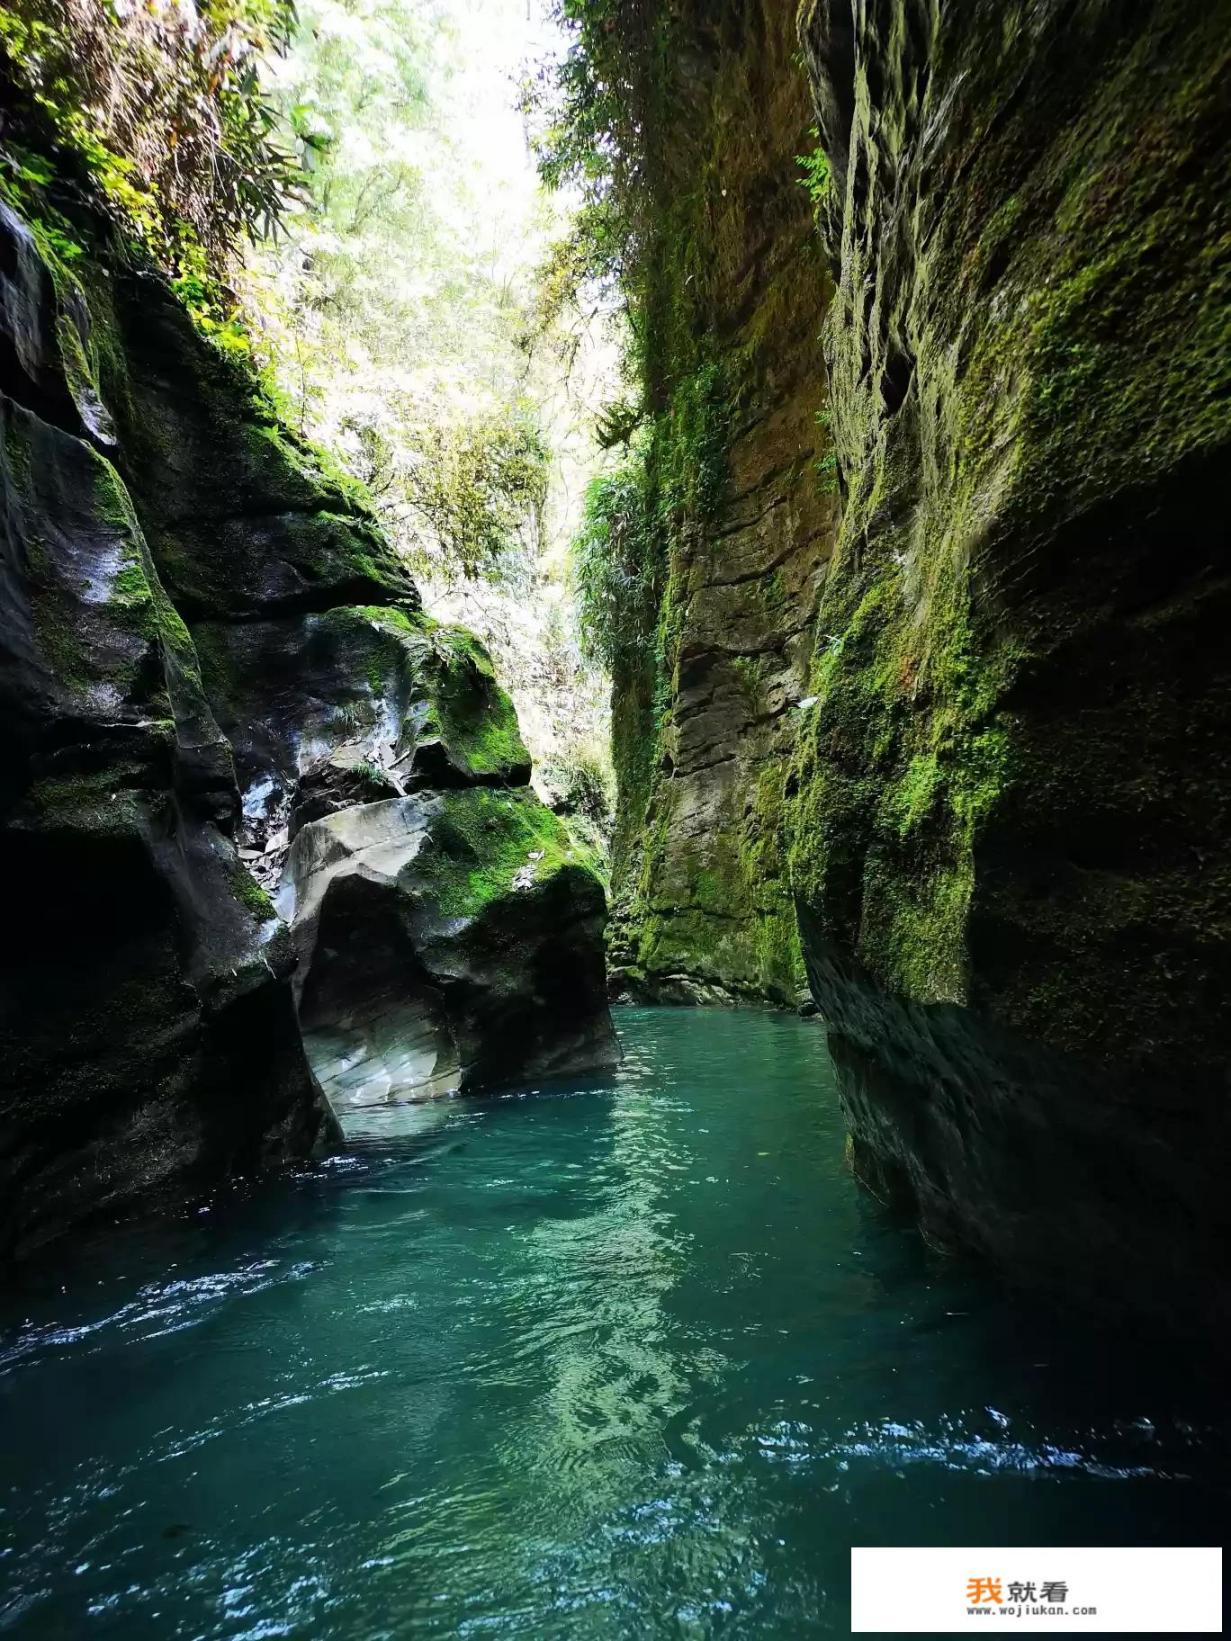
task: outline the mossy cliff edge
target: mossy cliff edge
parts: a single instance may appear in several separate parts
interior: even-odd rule
[[[646,595],[613,667],[613,750],[619,785],[613,860],[612,982],[635,996],[667,1001],[800,1000],[805,985],[785,867],[781,793],[804,695],[818,592],[832,540],[836,495],[827,473],[820,343],[826,280],[797,156],[812,145],[806,85],[797,61],[793,9],[782,0],[744,0],[721,8],[685,3],[658,17],[655,52],[640,57],[645,115],[635,122],[643,148],[639,279],[632,301],[642,414],[624,493],[621,541],[637,543],[630,572]],[[632,30],[639,15],[632,7],[610,26]]]
[[[975,0],[939,9],[907,0],[808,0],[800,19],[830,178],[822,222],[838,282],[826,338],[843,521],[820,613],[809,710],[790,779],[791,868],[810,980],[840,1065],[857,1169],[880,1191],[905,1195],[937,1242],[973,1246],[1014,1275],[1103,1305],[1129,1303],[1192,1326],[1225,1327],[1230,1318],[1227,1065],[1231,1034],[1231,777],[1225,477],[1231,431],[1227,4]]]
[[[66,217],[0,204],[0,587],[0,822],[9,870],[9,935],[0,958],[0,1258],[32,1249],[82,1218],[208,1188],[226,1177],[309,1155],[333,1125],[301,1038],[297,1007],[315,954],[274,907],[290,849],[352,810],[483,811],[470,831],[434,825],[412,883],[367,860],[351,876],[389,888],[381,926],[403,921],[383,947],[366,939],[367,974],[384,998],[431,1015],[430,1051],[394,1076],[376,1044],[317,998],[315,1016],[356,1100],[435,1092],[425,1063],[447,1064],[452,1089],[611,1060],[613,1047],[603,990],[603,892],[590,860],[528,791],[530,760],[485,650],[469,633],[433,622],[360,491],[283,423],[244,360],[227,356],[201,335],[173,289],[119,245],[111,225],[65,190]],[[496,1043],[471,1003],[496,996],[522,1031]],[[432,963],[418,961],[414,932],[430,922]]]

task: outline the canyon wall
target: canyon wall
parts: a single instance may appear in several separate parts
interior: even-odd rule
[[[1106,1308],[1134,1307],[1189,1329],[1229,1321],[1227,1202],[1231,775],[1224,472],[1230,423],[1228,4],[1034,0],[806,0],[796,21],[773,4],[651,9],[639,146],[651,270],[634,289],[651,474],[677,505],[653,513],[662,542],[652,626],[615,672],[615,752],[620,784],[614,977],[633,995],[678,1001],[795,1000],[799,973],[791,895],[810,989],[838,1064],[856,1168],[874,1191],[910,1205],[935,1244],[976,1250],[1015,1279]],[[799,102],[802,60],[813,112]]]
[[[8,938],[0,955],[0,1258],[29,1251],[81,1219],[202,1192],[227,1178],[311,1155],[352,1109],[611,1062],[615,1052],[603,989],[604,894],[587,851],[529,791],[530,761],[485,651],[468,633],[433,622],[360,491],[283,423],[246,361],[227,357],[202,337],[167,282],[117,249],[108,228],[65,188],[61,208],[0,209],[0,822],[8,870]]]
[[[830,178],[822,225],[838,284],[826,340],[843,521],[820,613],[809,709],[791,775],[792,874],[811,985],[838,1060],[857,1169],[877,1190],[912,1203],[932,1240],[978,1249],[1016,1279],[1066,1292],[1091,1307],[1131,1305],[1193,1329],[1224,1330],[1229,1319],[1228,1048],[1231,1043],[1231,770],[1225,481],[1231,420],[1228,4],[973,0],[938,7],[915,0],[809,0],[800,19]]]
[[[643,639],[615,672],[612,732],[620,795],[613,858],[612,984],[638,997],[672,1001],[799,1000],[805,990],[783,848],[782,790],[806,689],[817,599],[832,541],[836,498],[826,427],[820,332],[828,286],[798,157],[815,145],[804,77],[798,65],[793,8],[781,0],[743,0],[721,8],[690,4],[673,10],[650,116],[644,121],[648,277],[639,320],[648,427],[647,462],[656,496],[651,525],[658,571]]]

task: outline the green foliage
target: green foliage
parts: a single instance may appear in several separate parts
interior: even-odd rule
[[[568,748],[539,773],[545,785],[555,793],[557,812],[579,817],[595,828],[602,837],[610,833],[615,805],[614,774],[604,749],[591,745]]]
[[[203,245],[183,234],[180,239],[171,285],[187,310],[198,330],[227,355],[251,362],[251,337],[242,315],[221,286],[209,262]]]
[[[633,436],[644,419],[644,407],[624,397],[605,405],[598,413],[595,430],[597,441],[602,449],[609,450],[618,445],[629,446]]]
[[[652,656],[662,699],[674,665],[675,616],[666,572],[673,550],[694,529],[716,518],[721,507],[727,482],[727,399],[722,371],[707,363],[681,383],[667,411],[645,420],[622,463],[590,484],[582,524],[572,546],[572,566],[583,648],[588,658],[618,676]]]
[[[567,235],[553,243],[537,270],[535,304],[525,342],[530,346],[557,325],[569,308],[581,308],[580,295],[591,284],[603,296],[619,298],[626,232],[621,214],[612,197],[601,195],[586,200],[573,214]]]
[[[494,252],[474,226],[491,214],[482,179],[457,138],[446,103],[452,74],[466,65],[441,13],[405,0],[301,0],[301,24],[279,76],[277,104],[298,145],[306,190],[288,216],[286,234],[251,262],[245,292],[290,420],[332,448],[366,486],[397,549],[421,577],[442,587],[500,577],[539,550],[551,459],[519,343],[535,326]]]
[[[642,125],[654,99],[655,69],[670,43],[666,10],[654,0],[556,0],[551,12],[570,40],[564,56],[548,65],[525,90],[525,107],[537,124],[536,140],[542,173],[549,186],[579,185],[589,200],[603,199],[614,190],[624,196],[622,204],[635,210],[635,198],[643,173]]]
[[[550,454],[530,413],[516,408],[505,414],[476,415],[470,420],[433,422],[411,419],[414,410],[407,406],[405,421],[395,427],[350,418],[342,425],[352,440],[350,465],[398,541],[402,554],[416,570],[446,584],[461,578],[496,580],[517,545],[533,546],[541,529],[550,473]]]
[[[55,278],[68,274],[72,264],[87,254],[81,232],[66,215],[50,203],[46,187],[53,179],[52,167],[43,158],[12,142],[0,149],[0,197],[23,217],[33,234],[41,257]]]
[[[552,15],[565,32],[570,45],[561,57],[544,67],[524,89],[524,106],[532,127],[541,174],[548,187],[576,189],[584,203],[572,238],[557,254],[554,276],[567,272],[577,286],[589,278],[609,284],[625,303],[634,325],[654,278],[656,214],[664,199],[657,151],[672,44],[671,16],[660,0],[556,0]]]
[[[638,449],[618,468],[593,480],[587,492],[583,522],[572,546],[572,566],[583,650],[588,658],[612,674],[636,659],[636,652],[653,628],[657,607],[656,569],[658,557],[649,479],[643,449]]]
[[[292,0],[216,0],[194,12],[152,5],[120,5],[110,0],[12,0],[0,13],[0,54],[17,103],[18,124],[55,153],[58,163],[34,179],[20,153],[7,155],[10,171],[30,182],[51,183],[53,172],[85,182],[128,235],[147,249],[164,269],[178,273],[185,258],[195,258],[217,277],[241,238],[270,233],[299,177],[293,159],[274,142],[275,115],[264,94],[258,70],[262,54],[284,49],[294,20]]]
[[[816,146],[803,154],[796,156],[796,162],[803,174],[799,181],[807,191],[815,211],[819,211],[829,198],[831,171],[829,160],[820,143],[819,127],[812,126],[809,133],[814,140]]]
[[[407,503],[428,526],[444,554],[442,569],[472,578],[492,572],[524,524],[540,526],[547,493],[549,454],[537,429],[527,418],[487,416],[453,427],[426,427],[416,435],[416,460],[405,471],[403,482]]]

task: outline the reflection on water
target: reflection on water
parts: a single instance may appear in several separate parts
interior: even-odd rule
[[[414,1133],[224,1203],[182,1225],[134,1229],[77,1252],[69,1270],[9,1301],[0,1338],[0,1412],[6,1436],[0,1499],[0,1628],[26,1636],[515,1636],[577,1638],[845,1633],[851,1543],[1218,1543],[1225,1520],[1227,1424],[1218,1389],[1187,1358],[1076,1329],[1036,1300],[997,1297],[964,1271],[931,1261],[909,1229],[889,1221],[850,1183],[822,1036],[813,1023],[747,1012],[631,1011],[620,1015],[626,1062],[605,1084],[580,1091],[433,1106]]]

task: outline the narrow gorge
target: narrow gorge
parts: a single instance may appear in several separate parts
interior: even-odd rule
[[[0,1626],[20,1636],[441,1638],[480,1632],[551,1640],[840,1634],[892,1599],[902,1634],[930,1626],[904,1572],[860,1586],[853,1550],[1021,1545],[1009,1588],[1051,1590],[1037,1627],[1163,1632],[1193,1615],[1157,1584],[1164,1549],[1210,1553],[1231,1513],[1225,1365],[1231,1334],[1231,678],[1224,472],[1231,457],[1231,0],[17,0],[0,8],[0,823],[9,871],[9,937],[0,956],[0,1391],[11,1425],[0,1497]],[[1137,1557],[1143,1592],[1041,1561],[1065,1545]]]

